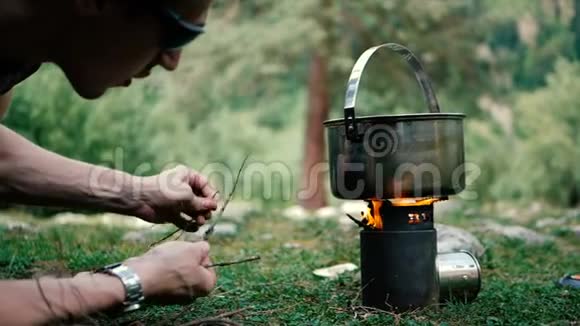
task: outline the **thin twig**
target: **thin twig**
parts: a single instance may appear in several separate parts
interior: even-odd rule
[[[184,231],[178,228],[176,230],[172,231],[168,234],[166,235],[162,238],[155,242],[150,245],[150,248],[155,246],[167,240],[172,237],[179,232],[182,231],[182,235]],[[212,199],[216,199],[215,198],[219,193],[219,191],[216,191],[212,197]],[[194,223],[195,223],[195,221],[191,222]],[[177,236],[180,237],[181,235]]]
[[[222,216],[227,206],[232,198],[240,178],[243,169],[250,155],[247,155],[244,160],[236,177],[234,185],[232,190],[228,197],[224,203],[217,216],[212,224],[204,234],[204,240],[207,240],[208,238],[213,232],[215,228],[218,218]],[[182,235],[184,231],[179,228],[164,236],[164,237],[150,245],[150,248],[155,246],[169,239],[178,233],[178,232],[182,231]],[[220,192],[216,191],[212,197],[213,200]],[[195,221],[191,222],[195,224]]]
[[[246,258],[241,260],[229,262],[219,263],[212,264],[207,266],[205,266],[205,268],[209,268],[222,267],[234,265],[251,262],[256,261],[261,259],[261,257],[259,256],[254,256],[252,257]]]
[[[181,229],[177,229],[173,231],[166,235],[162,238],[157,241],[156,241],[150,245],[150,248],[156,246],[161,243],[167,240],[172,237],[180,231],[181,231]]]
[[[373,282],[375,281],[375,278],[373,278],[363,286],[361,288],[358,292],[355,298],[351,300],[350,306],[354,306],[354,304],[358,299],[361,295],[364,290]]]
[[[350,219],[360,227],[366,228],[366,225],[362,222],[358,220],[351,215],[350,214],[346,214],[349,219]]]
[[[220,210],[220,211],[214,220],[214,221],[205,233],[204,235],[204,239],[207,240],[211,234],[213,234],[217,221],[224,213],[235,192],[237,186],[239,182],[241,174],[250,155],[248,153],[244,159],[237,174],[232,190],[224,203],[224,204]]]

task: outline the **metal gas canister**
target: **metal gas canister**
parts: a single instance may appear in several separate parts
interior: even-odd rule
[[[477,296],[481,288],[481,269],[477,259],[469,251],[459,251],[461,252],[444,253],[438,254],[436,260],[436,266],[439,279],[439,286],[440,302],[457,301],[468,303],[473,301]]]

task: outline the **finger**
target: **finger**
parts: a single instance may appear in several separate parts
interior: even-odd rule
[[[212,213],[213,212],[210,211],[206,212],[206,213],[202,215],[205,219],[206,221],[211,219],[212,217]]]
[[[201,216],[197,216],[195,220],[195,223],[201,226],[202,224],[203,226],[206,222],[206,221],[205,217]]]
[[[197,225],[196,220],[190,216],[184,213],[181,213],[174,215],[169,218],[169,222],[173,223],[176,226],[180,229],[183,230],[187,232],[195,232],[199,229],[199,225]]]
[[[189,216],[194,218],[194,220],[197,216],[201,216],[203,217],[207,220],[211,219],[212,214],[212,210],[207,209],[203,210],[199,210],[192,207],[188,207],[183,210],[183,213],[187,214]]]
[[[206,258],[202,260],[202,261],[201,265],[205,267],[207,266],[211,266],[213,264],[212,261],[209,256],[206,256]]]
[[[209,258],[209,253],[211,248],[209,243],[206,241],[195,242],[195,246],[197,246],[199,251],[200,263]]]
[[[196,220],[199,221],[203,221],[204,223],[211,219],[212,215],[212,212],[210,211],[205,211],[207,212],[202,212],[198,213]]]
[[[210,294],[216,285],[217,281],[217,277],[215,269],[211,268],[207,268],[204,266],[211,266],[212,263],[208,256],[207,258],[202,261],[201,265],[203,268],[199,270],[200,281],[197,287],[197,296],[206,296]]]
[[[214,199],[208,198],[203,198],[195,196],[194,196],[189,203],[189,210],[198,211],[209,211],[216,210],[217,208],[217,203]]]
[[[210,294],[212,290],[213,290],[217,282],[217,275],[215,269],[211,268],[209,269],[204,269],[204,279],[205,279],[202,285],[203,289],[204,295],[206,295]]]
[[[206,177],[198,173],[192,171],[190,173],[190,177],[189,181],[190,185],[196,194],[203,197],[208,198],[215,198],[217,191],[211,185]]]

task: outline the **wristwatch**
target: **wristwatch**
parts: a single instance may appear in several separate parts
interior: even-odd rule
[[[97,270],[96,273],[104,273],[119,278],[123,284],[125,291],[125,299],[123,303],[123,312],[130,312],[139,309],[144,298],[143,290],[139,276],[129,267],[120,263],[113,264],[103,267]]]

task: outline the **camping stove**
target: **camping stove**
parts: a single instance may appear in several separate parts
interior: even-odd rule
[[[437,304],[450,300],[472,301],[476,297],[480,287],[480,270],[476,259],[470,254],[465,252],[437,254],[437,236],[434,226],[433,205],[438,201],[459,193],[465,189],[465,169],[463,123],[465,115],[458,113],[445,113],[441,112],[433,87],[417,56],[401,44],[387,43],[367,49],[355,63],[348,81],[345,95],[344,118],[325,121],[325,127],[327,131],[330,182],[333,195],[340,199],[357,200],[368,200],[369,207],[360,219],[348,216],[364,229],[360,233],[362,286],[362,297],[364,306],[401,311]],[[412,70],[422,91],[428,113],[366,116],[356,116],[356,105],[359,88],[365,67],[374,54],[383,49],[392,51],[402,57]],[[385,111],[393,109],[385,106]]]
[[[449,253],[437,255],[437,238],[434,226],[433,205],[439,199],[430,198],[424,199],[370,200],[367,212],[361,212],[362,220],[354,220],[363,228],[360,233],[361,280],[363,305],[388,310],[401,311],[443,303],[450,300],[469,302],[475,299],[480,288],[480,269],[477,260],[468,252]]]

